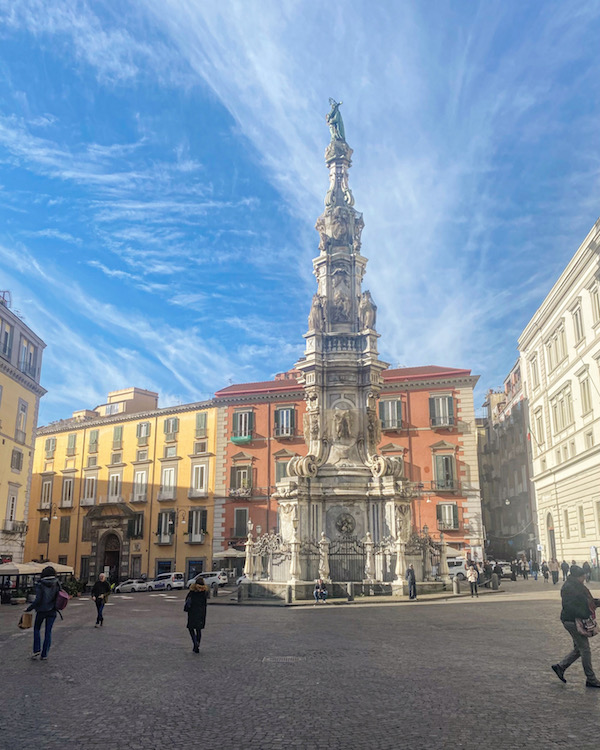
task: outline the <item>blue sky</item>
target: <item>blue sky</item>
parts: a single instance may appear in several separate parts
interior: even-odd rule
[[[381,357],[393,365],[444,365],[470,368],[480,376],[476,406],[488,387],[498,387],[517,357],[516,339],[597,218],[600,201],[600,72],[597,60],[600,4],[579,2],[343,2],[140,0],[134,3],[0,0],[0,288],[12,291],[13,306],[46,342],[42,382],[48,390],[40,410],[41,424],[103,402],[107,391],[131,385],[158,390],[162,406],[205,398],[228,383],[265,379],[291,366],[301,354],[314,282],[311,259],[317,254],[318,236],[312,227],[322,208],[328,180],[322,154],[330,136],[324,119],[330,95],[341,100],[347,139],[355,152],[350,178],[357,209],[364,213],[363,253],[370,259],[365,284],[377,302]]]

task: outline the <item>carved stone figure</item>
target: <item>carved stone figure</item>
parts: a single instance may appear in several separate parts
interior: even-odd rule
[[[350,317],[351,307],[351,302],[349,298],[345,296],[339,289],[334,295],[334,299],[331,305],[331,323],[348,322]]]
[[[337,411],[335,415],[335,424],[336,434],[339,439],[349,439],[351,436],[351,414],[346,411]]]
[[[323,530],[319,542],[319,577],[325,580],[328,580],[330,575],[329,558],[329,546],[330,542]]]
[[[374,304],[369,291],[365,291],[362,295],[359,307],[359,315],[362,329],[374,329],[375,327],[377,306]]]
[[[347,242],[349,231],[349,222],[347,213],[340,205],[333,209],[331,228],[331,233],[334,239],[340,242]]]
[[[320,297],[316,294],[313,296],[311,308],[308,319],[309,330],[313,330],[318,332],[322,331],[324,322],[323,315],[323,309]]]
[[[331,106],[331,111],[326,116],[326,120],[330,130],[332,141],[345,141],[345,132],[342,117],[339,108],[344,102],[336,102],[333,98],[329,98],[329,102]]]
[[[325,221],[324,216],[320,216],[317,220],[315,225],[315,229],[319,232],[320,237],[319,250],[322,253],[327,253],[331,243],[331,238],[327,235]]]
[[[380,423],[377,417],[374,412],[369,412],[367,418],[368,422],[367,424],[369,444],[375,450],[379,442],[380,436]]]

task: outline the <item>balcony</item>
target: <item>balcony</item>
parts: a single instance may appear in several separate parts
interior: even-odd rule
[[[81,499],[80,504],[82,506],[91,506],[95,504],[95,498],[93,497],[85,497]]]
[[[434,429],[446,429],[451,428],[455,426],[455,419],[453,416],[441,415],[437,415],[430,418],[430,426]]]
[[[168,486],[160,486],[160,488],[157,497],[157,501],[171,501],[175,500],[176,496],[176,487]]]
[[[167,442],[176,442],[177,438],[177,433],[166,433],[164,438],[166,443]]]
[[[22,430],[16,428],[15,433],[15,442],[22,444],[25,444],[26,440],[26,432]]]
[[[200,533],[192,534],[191,533],[187,535],[186,544],[204,544],[206,535],[204,531]]]
[[[110,494],[107,496],[100,496],[98,499],[99,504],[103,504],[124,503],[124,498],[119,494]]]
[[[18,365],[18,369],[22,372],[29,376],[30,378],[35,379],[36,377],[36,369],[35,365],[31,363],[26,360],[21,360]]]
[[[229,489],[229,496],[237,498],[250,498],[252,494],[252,487],[247,487],[233,488],[233,487]]]
[[[4,520],[3,531],[7,533],[12,533],[16,534],[25,535],[27,531],[27,523],[24,521],[8,520]]]
[[[419,495],[448,492],[456,493],[461,491],[461,483],[457,480],[450,479],[446,480],[434,480],[430,482],[422,482],[414,484],[415,495]]]
[[[187,495],[188,499],[199,499],[208,497],[208,491],[205,489],[189,488]]]
[[[76,455],[76,448],[75,446],[71,446],[66,448],[66,456],[67,456],[71,457]]]
[[[231,437],[231,442],[237,445],[243,445],[249,443],[253,440],[253,433],[234,433]]]
[[[294,429],[290,427],[280,427],[274,429],[274,436],[278,438],[294,438],[296,435]]]
[[[392,419],[386,420],[381,420],[381,429],[383,432],[392,431],[401,431],[407,429],[407,424],[404,420]]]
[[[169,545],[173,544],[173,539],[174,535],[171,533],[156,533],[156,539],[155,543],[158,545]]]
[[[118,451],[122,450],[123,445],[123,441],[121,440],[113,440],[112,445],[112,450],[114,451]]]
[[[144,503],[148,501],[147,492],[147,487],[137,487],[134,492],[130,494],[129,502],[134,503]]]
[[[138,436],[137,439],[137,445],[140,447],[148,446],[149,442],[149,436]]]

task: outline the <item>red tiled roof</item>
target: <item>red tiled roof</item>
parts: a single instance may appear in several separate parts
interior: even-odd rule
[[[421,367],[388,369],[382,373],[384,382],[393,381],[402,381],[440,377],[461,377],[470,376],[471,370],[443,367],[430,365]],[[216,398],[235,395],[241,395],[259,392],[263,393],[293,391],[301,388],[297,380],[293,379],[273,380],[249,383],[235,384],[220,390],[215,393]]]

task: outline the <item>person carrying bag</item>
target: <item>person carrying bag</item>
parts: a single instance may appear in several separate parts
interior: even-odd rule
[[[51,644],[52,631],[57,615],[56,603],[58,594],[61,589],[55,570],[52,566],[48,566],[42,570],[40,580],[36,585],[36,598],[24,612],[28,613],[36,609],[36,614],[33,631],[34,637],[32,659],[46,660]],[[45,629],[43,646],[41,646],[41,626],[45,622]]]

